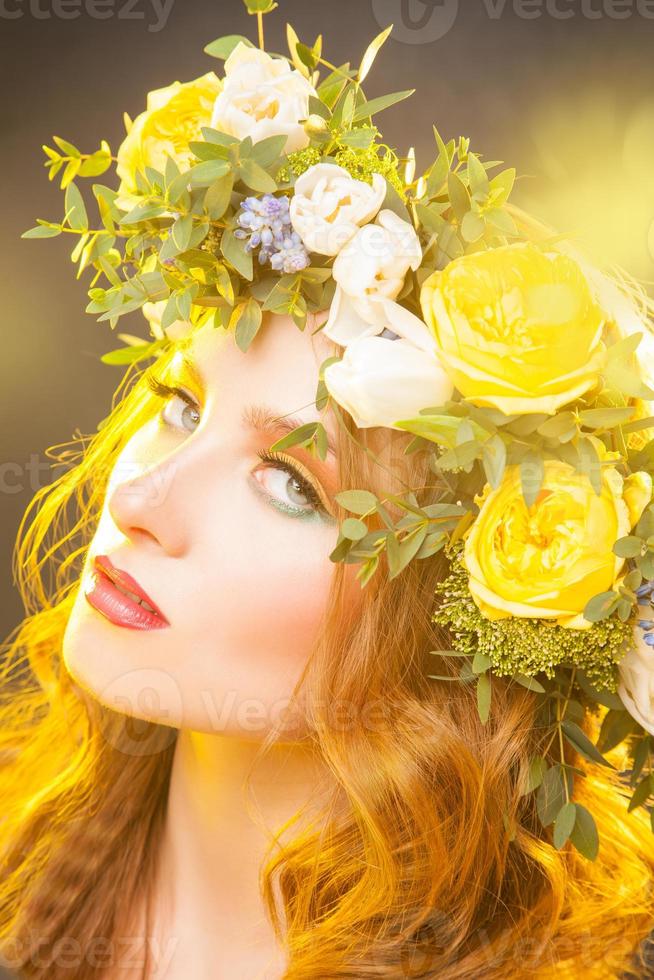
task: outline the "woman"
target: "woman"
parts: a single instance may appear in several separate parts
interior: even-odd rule
[[[125,269],[141,260],[153,286],[153,237],[161,237],[162,282],[177,290],[182,273],[197,277],[159,312],[152,368],[129,374],[111,413],[65,473],[38,494],[21,527],[16,568],[28,615],[8,645],[1,721],[3,802],[0,934],[3,957],[27,978],[184,978],[490,977],[622,976],[652,924],[654,848],[642,805],[627,815],[619,770],[607,766],[576,723],[554,741],[540,711],[536,682],[494,675],[490,715],[488,668],[473,658],[477,690],[458,679],[461,636],[434,619],[434,593],[450,575],[450,556],[436,543],[398,570],[392,530],[413,513],[452,524],[451,548],[468,529],[460,500],[442,505],[447,474],[420,440],[392,422],[444,400],[452,411],[439,425],[462,425],[449,452],[475,441],[477,415],[465,420],[449,395],[474,375],[440,366],[443,292],[432,277],[422,283],[424,324],[412,295],[417,270],[459,240],[461,194],[501,197],[467,156],[467,182],[452,176],[449,203],[438,204],[444,177],[433,168],[421,192],[404,196],[416,227],[381,205],[398,182],[394,157],[354,151],[365,135],[347,130],[338,164],[303,165],[297,182],[269,155],[275,187],[295,184],[289,218],[282,196],[247,197],[247,180],[269,187],[248,155],[278,121],[291,163],[321,129],[320,117],[301,125],[309,105],[308,80],[240,47],[230,86],[204,75],[202,97],[184,106],[195,122],[215,98],[209,146],[187,141],[165,179],[167,202],[139,201],[145,182],[163,180],[150,155],[163,143],[152,119],[181,92],[159,93],[119,154],[123,201],[100,189],[104,225],[142,224],[142,236],[126,245]],[[550,415],[590,390],[604,361],[596,339],[604,318],[570,263],[504,244],[496,252],[509,280],[524,258],[555,288],[536,288],[562,346],[570,341],[569,325],[552,299],[562,295],[557,276],[573,277],[575,341],[588,335],[581,362],[558,387],[541,364],[536,374],[549,393],[522,391]],[[384,499],[367,525],[384,538],[389,555],[361,549],[367,564],[364,589],[353,546],[367,530],[359,518],[336,529],[354,489],[365,501]],[[608,499],[624,531],[635,525],[652,485],[640,472],[612,481]],[[288,102],[239,98],[239,57],[295,88]],[[247,265],[248,249],[281,275],[301,275],[283,313]],[[566,801],[546,819],[533,764],[542,758],[542,786],[564,771]],[[85,213],[75,192],[68,192],[66,217],[83,236]],[[377,351],[378,376],[356,372],[355,343],[359,353]],[[597,719],[571,699],[572,681],[563,705],[591,732]],[[602,834],[599,854],[582,838],[590,810]],[[112,279],[111,246],[85,258]],[[349,106],[350,122],[371,112],[358,89]],[[308,439],[279,439],[324,427],[323,453]],[[91,306],[110,313],[109,291],[95,289]],[[320,288],[332,269],[337,288],[329,304]],[[380,249],[355,251],[367,228]],[[536,500],[547,510],[558,498],[550,485]],[[204,317],[207,309],[228,310],[225,322]],[[120,293],[121,312],[143,304]],[[434,674],[434,651],[444,654],[442,674]],[[387,556],[392,575],[372,574]],[[521,360],[515,356],[511,385],[515,393]],[[544,606],[530,618],[563,615]],[[276,220],[296,231],[277,238]],[[204,206],[207,224],[191,244]],[[461,275],[480,260],[472,248]],[[448,233],[436,220],[453,214]],[[454,468],[469,473],[474,456]]]
[[[501,841],[502,813],[520,806],[511,772],[532,750],[532,695],[522,687],[505,685],[491,737],[480,723],[473,700],[425,677],[427,653],[439,641],[429,620],[433,587],[442,570],[437,559],[406,570],[405,576],[362,591],[350,573],[354,566],[328,562],[334,539],[333,500],[336,489],[390,478],[329,423],[338,456],[318,465],[306,451],[291,449],[283,460],[259,460],[277,433],[262,426],[261,403],[281,418],[296,412],[309,421],[325,337],[299,331],[288,317],[274,317],[245,357],[229,336],[205,326],[156,373],[185,392],[158,397],[141,377],[72,469],[48,491],[21,551],[24,586],[38,610],[23,626],[13,649],[28,655],[41,687],[13,687],[4,709],[3,744],[16,747],[11,763],[15,780],[5,807],[15,871],[3,884],[3,910],[16,915],[16,963],[27,976],[456,976],[521,974],[543,941],[549,957],[579,970],[591,959],[598,976],[616,976],[647,929],[651,843],[625,834],[619,804],[600,779],[585,789],[601,812],[604,847],[598,867],[560,853],[534,830],[533,813],[523,813],[517,842],[509,847]],[[32,548],[75,497],[82,505],[77,527],[57,531],[62,550],[81,532],[91,536],[81,577],[48,600]],[[94,590],[94,559],[101,554],[134,577],[168,622],[134,630],[134,608]],[[398,461],[403,434],[372,428],[360,431],[398,476],[414,456]],[[289,711],[288,700],[304,674],[299,710]],[[252,767],[253,808],[241,791]],[[283,934],[293,951],[286,974]],[[182,366],[182,356],[192,358],[198,376]],[[105,475],[110,479],[102,507],[100,488]],[[146,950],[154,973],[144,973]],[[258,869],[266,868],[260,895]]]

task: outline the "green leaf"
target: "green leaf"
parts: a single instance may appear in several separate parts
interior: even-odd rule
[[[314,50],[305,44],[298,41],[296,45],[296,52],[299,59],[310,71],[314,70],[318,62],[318,55]]]
[[[563,771],[560,765],[554,765],[545,772],[540,786],[538,790],[536,799],[538,815],[544,827],[549,826],[555,819],[566,801]]]
[[[583,855],[590,860],[594,860],[597,856],[599,848],[599,838],[595,821],[591,813],[582,805],[578,803],[575,804],[576,810],[576,815],[575,824],[570,836],[570,840],[578,851]]]
[[[249,298],[245,303],[239,304],[235,311],[235,315],[230,321],[230,326],[235,326],[235,342],[242,351],[246,352],[260,328],[262,321],[262,311],[259,303],[254,298]]]
[[[561,725],[564,734],[569,743],[574,747],[577,752],[590,761],[596,762],[611,769],[615,768],[609,761],[605,759],[598,749],[583,731],[576,723],[564,719]]]
[[[88,228],[88,218],[86,208],[81,193],[75,184],[71,182],[66,188],[65,201],[65,210],[70,227],[76,230],[82,230]]]
[[[431,234],[440,234],[445,225],[445,220],[441,215],[441,211],[447,207],[443,205],[425,205],[419,202],[416,205],[417,214],[421,225]]]
[[[477,650],[474,655],[472,662],[472,671],[476,674],[480,674],[488,670],[491,665],[491,659],[480,650]]]
[[[268,137],[257,142],[249,153],[249,157],[254,160],[262,167],[267,168],[271,166],[279,159],[283,152],[287,139],[286,135],[282,134]]]
[[[160,204],[146,201],[137,205],[126,214],[120,218],[120,224],[135,224],[157,218],[166,213],[166,207]]]
[[[592,428],[608,428],[613,427],[627,421],[632,418],[636,410],[634,406],[628,407],[599,408],[582,410],[578,414],[583,425]]]
[[[344,536],[353,541],[360,541],[368,532],[367,525],[361,520],[354,518],[347,518],[341,526],[340,531]]]
[[[61,234],[61,229],[56,227],[54,228],[47,225],[38,225],[35,227],[30,229],[22,234],[20,238],[27,239],[52,238]]]
[[[489,717],[491,704],[491,682],[489,672],[479,674],[476,689],[478,714],[482,724],[486,724]]]
[[[654,777],[649,773],[643,777],[637,785],[628,805],[628,812],[632,811],[641,805],[645,804],[654,791]]]
[[[593,442],[588,438],[581,438],[577,446],[580,460],[580,471],[587,475],[593,489],[598,496],[602,494],[602,473],[601,462],[596,448]]]
[[[644,542],[640,537],[633,535],[626,535],[616,540],[612,549],[614,554],[620,557],[629,558],[640,556],[643,550]]]
[[[344,88],[347,83],[347,78],[351,78],[354,73],[350,69],[349,62],[339,66],[337,71],[332,71],[319,85],[317,91],[319,97],[326,106],[331,110],[335,105]]]
[[[181,252],[186,250],[189,244],[193,228],[193,219],[191,214],[178,218],[172,227],[171,232],[171,236],[175,245]]]
[[[598,622],[608,617],[617,607],[619,596],[612,589],[598,594],[590,599],[583,610],[583,617],[591,622]]]
[[[376,98],[365,102],[355,108],[352,118],[352,122],[356,122],[369,117],[411,96],[416,90],[412,89],[394,93]]]
[[[561,809],[557,815],[555,820],[553,832],[553,839],[554,845],[559,851],[569,838],[573,830],[576,820],[576,805],[572,802],[567,802]]]
[[[518,232],[516,225],[512,217],[507,211],[502,208],[493,208],[485,211],[485,217],[488,223],[492,225],[502,234],[508,236],[516,236]]]
[[[480,215],[472,211],[468,211],[464,216],[461,225],[461,232],[462,236],[467,243],[472,243],[482,238],[486,229],[485,221]]]
[[[246,252],[241,240],[235,238],[232,230],[226,229],[223,233],[220,245],[221,251],[224,257],[236,270],[244,278],[250,281],[253,279],[253,262],[251,252]]]
[[[530,759],[526,786],[522,795],[526,795],[531,792],[539,788],[541,784],[548,767],[545,759],[541,757],[534,757]]]
[[[370,70],[378,52],[385,42],[392,31],[393,25],[391,25],[373,39],[364,54],[358,72],[358,78],[359,82],[363,82]]]
[[[245,158],[240,162],[239,172],[240,178],[249,188],[262,193],[271,193],[277,190],[277,184],[273,177],[257,163],[251,158]]]
[[[532,506],[535,502],[541,489],[544,477],[544,462],[542,457],[535,452],[529,451],[525,456],[520,464],[520,473],[522,492],[525,503],[528,508]]]
[[[275,9],[277,5],[273,0],[243,0],[249,14],[268,13]]]
[[[484,167],[477,156],[471,153],[468,157],[467,163],[468,175],[470,190],[474,198],[479,201],[484,200],[488,195],[490,187],[488,176]]]
[[[228,160],[218,159],[213,159],[204,161],[192,167],[186,174],[189,183],[197,187],[208,186],[218,179],[228,174],[231,168]]]
[[[347,490],[336,494],[335,499],[341,506],[352,513],[360,514],[366,514],[374,510],[378,502],[376,496],[368,490]]]
[[[636,727],[636,723],[632,716],[625,710],[616,710],[610,709],[606,714],[603,720],[597,742],[598,748],[603,752],[607,752],[618,745],[626,738],[633,733]]]
[[[420,549],[427,533],[427,527],[425,525],[421,527],[410,536],[398,543],[398,560],[394,571],[394,575],[399,574],[410,562],[415,556]]]
[[[453,172],[448,173],[448,191],[453,210],[458,220],[462,221],[465,215],[470,211],[471,205],[471,201],[469,192],[459,176]]]
[[[569,436],[571,437],[577,432],[577,425],[575,416],[570,410],[562,413],[552,416],[538,426],[537,431],[547,439],[563,440]]]
[[[83,177],[97,176],[106,172],[111,165],[112,161],[111,154],[104,150],[99,150],[83,161],[78,174]]]
[[[153,355],[163,346],[161,341],[158,340],[151,343],[147,343],[142,345],[131,345],[108,352],[101,356],[100,360],[104,363],[112,365],[126,365]]]
[[[212,183],[206,192],[204,199],[204,206],[210,218],[215,221],[220,219],[224,214],[229,204],[233,188],[233,174],[229,172]]]
[[[503,439],[497,433],[487,440],[482,447],[482,460],[487,480],[493,489],[498,488],[503,478],[506,462],[506,445]]]
[[[367,148],[373,143],[376,133],[375,127],[357,127],[345,133],[339,138],[339,142],[347,146],[363,149]]]
[[[537,693],[545,694],[545,687],[533,677],[518,672],[512,676],[514,681],[527,689]]]
[[[252,43],[247,37],[240,35],[229,35],[218,38],[204,47],[204,52],[210,56],[222,60],[226,60],[239,43],[243,43],[249,47],[254,47]]]
[[[53,136],[53,140],[62,151],[65,154],[71,157],[80,157],[81,155],[80,150],[73,144],[57,136]]]
[[[282,450],[292,446],[306,443],[312,440],[316,433],[318,422],[310,422],[297,427],[290,433],[278,440],[270,447],[272,451]],[[348,544],[352,544],[348,538]]]
[[[506,202],[512,190],[516,175],[516,168],[508,168],[495,176],[490,182],[490,189],[494,203],[496,207]]]

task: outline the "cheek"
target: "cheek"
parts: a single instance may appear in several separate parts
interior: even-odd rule
[[[208,582],[210,601],[202,605],[203,630],[225,643],[225,649],[231,649],[246,657],[263,656],[269,663],[290,666],[306,659],[315,640],[326,605],[330,582],[334,567],[328,556],[333,547],[336,534],[329,529],[306,526],[289,530],[285,537],[279,539],[269,531],[278,521],[283,524],[285,518],[272,514],[265,518],[269,526],[267,535],[261,534],[258,540],[255,529],[249,544],[244,541],[228,543]]]

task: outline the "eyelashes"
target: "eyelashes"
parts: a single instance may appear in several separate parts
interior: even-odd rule
[[[197,402],[191,395],[182,388],[178,386],[171,386],[161,381],[152,374],[147,374],[145,378],[146,383],[151,391],[155,394],[163,398],[168,398],[174,395],[178,396],[188,405],[192,407],[197,407]]]
[[[329,516],[329,513],[320,495],[311,482],[284,456],[276,452],[267,450],[260,450],[256,453],[260,459],[287,473],[295,479],[299,485],[302,494],[307,497],[308,501],[315,510],[319,510],[324,515]],[[303,509],[297,508],[298,512]]]

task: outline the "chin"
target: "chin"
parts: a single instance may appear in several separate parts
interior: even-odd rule
[[[91,697],[113,711],[133,718],[177,728],[182,725],[184,718],[182,693],[173,673],[158,666],[149,666],[148,661],[160,662],[160,653],[148,656],[147,649],[151,634],[119,627],[108,622],[90,606],[80,588],[64,633],[62,648],[62,657],[65,668],[76,683]]]

